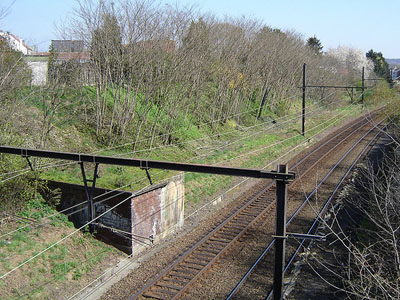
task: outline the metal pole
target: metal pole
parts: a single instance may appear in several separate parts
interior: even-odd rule
[[[305,108],[306,90],[306,65],[304,62],[303,67],[303,81],[302,92],[303,90],[302,97],[302,134],[304,137],[305,133]]]
[[[92,180],[87,179],[83,162],[80,163],[84,186],[85,192],[87,200],[88,208],[88,220],[86,221],[90,222],[95,218],[95,211],[93,201],[94,193],[96,182],[96,180],[98,176],[98,163],[95,164],[94,175]],[[89,229],[90,233],[94,233],[94,225],[91,223],[89,225]],[[88,182],[92,182],[92,186],[89,190],[88,183]]]
[[[361,98],[362,102],[362,108],[364,108],[364,97],[365,83],[365,79],[364,77],[365,73],[365,69],[363,66],[362,71],[362,100]]]
[[[273,292],[274,296],[274,300],[281,300],[282,298],[284,278],[285,256],[286,230],[286,213],[287,191],[287,181],[283,180],[276,180],[276,225],[275,248],[275,258],[274,275]],[[288,171],[287,165],[278,165],[278,172],[287,173]]]

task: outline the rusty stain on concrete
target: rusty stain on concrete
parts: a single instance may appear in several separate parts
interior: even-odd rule
[[[168,180],[160,184],[150,187],[151,190],[132,199],[131,204],[132,228],[133,237],[132,240],[132,251],[134,251],[144,244],[149,243],[150,239],[157,241],[167,236],[171,233],[183,226],[184,218],[184,178],[183,173]]]

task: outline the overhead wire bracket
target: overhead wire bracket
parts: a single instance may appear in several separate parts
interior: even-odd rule
[[[140,164],[139,168],[143,170],[145,170],[147,177],[150,183],[150,185],[154,185],[153,184],[149,171],[150,168],[148,166],[148,162],[146,159],[145,161],[141,160],[140,163]],[[143,166],[143,162],[145,162],[145,166]]]
[[[33,173],[34,171],[34,169],[30,160],[29,161],[29,156],[27,154],[27,149],[21,149],[21,156],[25,158],[26,158],[27,161],[30,168]]]

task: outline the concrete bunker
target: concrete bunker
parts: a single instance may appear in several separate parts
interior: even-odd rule
[[[184,177],[182,173],[158,184],[152,185],[139,193],[98,188],[94,189],[94,198],[95,216],[99,216],[122,201],[124,202],[95,221],[95,234],[97,238],[129,254],[139,251],[144,246],[156,242],[183,226],[184,218]],[[80,227],[86,224],[88,219],[88,208],[84,186],[73,184],[52,181],[48,181],[48,187],[53,188],[59,188],[61,192],[61,201],[57,208],[59,211],[63,210],[75,227]]]

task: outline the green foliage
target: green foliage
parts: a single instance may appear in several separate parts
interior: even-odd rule
[[[6,41],[0,40],[0,102],[3,106],[5,102],[13,100],[13,95],[21,88],[29,84],[31,76],[31,72],[24,60],[21,52],[13,50]]]
[[[27,202],[34,198],[35,194],[35,179],[32,174],[28,174],[25,176],[19,176],[7,181],[0,183],[0,210],[5,211],[12,213],[18,211],[24,207]],[[20,165],[16,162],[13,159],[5,158],[0,162],[0,171],[5,170],[9,171],[16,170],[11,167],[17,166],[17,169],[20,169]],[[7,165],[7,169],[2,169],[1,166],[7,162],[15,162]],[[13,174],[11,174],[5,179],[13,177]]]
[[[389,103],[399,98],[399,93],[397,92],[393,89],[391,89],[389,84],[385,81],[379,81],[374,89],[367,89],[366,92],[366,101],[372,105],[380,105],[384,103]]]
[[[77,264],[76,262],[66,262],[64,263],[58,263],[53,266],[51,270],[51,272],[55,277],[56,280],[65,280],[65,276],[78,265]]]
[[[371,60],[374,64],[374,71],[378,77],[384,78],[389,84],[393,84],[392,77],[391,79],[391,74],[389,65],[386,61],[381,52],[374,52],[372,49],[366,53],[366,57]]]
[[[314,53],[319,55],[323,53],[322,52],[323,47],[320,40],[314,35],[313,37],[308,38],[306,45],[307,43],[307,45]]]

